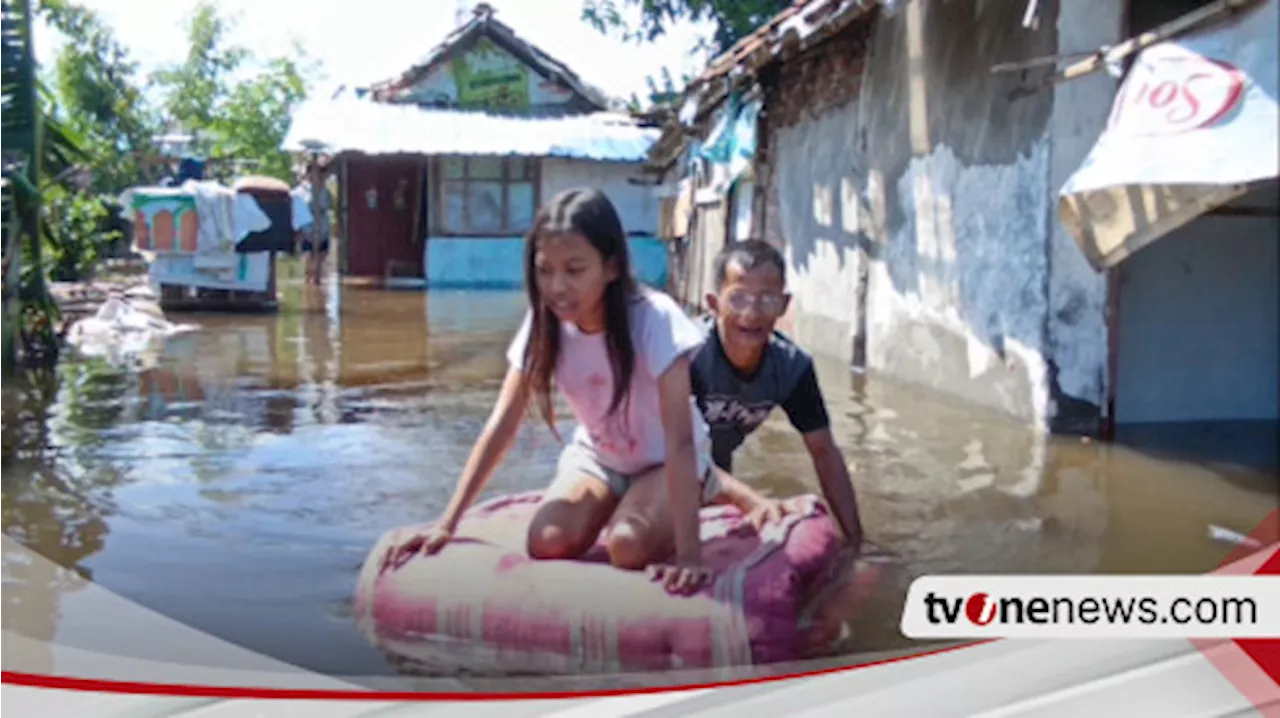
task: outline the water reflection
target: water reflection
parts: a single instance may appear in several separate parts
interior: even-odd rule
[[[51,559],[186,624],[310,669],[352,675],[388,672],[388,664],[354,633],[347,607],[356,571],[375,538],[389,527],[433,517],[442,509],[488,412],[505,366],[504,350],[523,313],[523,298],[515,292],[470,291],[422,292],[286,285],[278,315],[193,315],[201,330],[171,338],[135,367],[68,359],[58,372],[28,386],[4,386],[3,532]],[[839,441],[853,465],[867,533],[884,576],[876,592],[849,615],[850,650],[873,651],[907,645],[897,631],[902,596],[911,578],[924,572],[1203,572],[1215,566],[1231,547],[1208,537],[1210,523],[1246,533],[1276,507],[1275,473],[1220,462],[1153,458],[1129,449],[1041,437],[885,382],[850,383],[844,368],[826,362],[819,366]],[[818,490],[804,446],[779,414],[742,449],[741,476],[776,494]],[[53,638],[61,592],[75,588],[53,575],[36,575],[5,553],[5,627],[39,639]],[[546,429],[531,421],[488,489],[490,493],[542,486],[554,467],[557,449]]]

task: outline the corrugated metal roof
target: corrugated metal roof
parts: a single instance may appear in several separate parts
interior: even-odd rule
[[[297,108],[281,149],[292,152],[316,149],[329,153],[353,152],[376,154],[469,155],[506,155],[568,158],[641,163],[660,134],[657,129],[639,127],[629,116],[605,113],[556,118],[530,118],[382,103],[352,98],[307,101]]]

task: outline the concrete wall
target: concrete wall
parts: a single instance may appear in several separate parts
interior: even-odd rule
[[[652,234],[657,232],[660,201],[659,193],[653,186],[631,183],[632,179],[642,176],[637,164],[613,163],[554,158],[548,158],[541,162],[541,201],[545,203],[561,191],[577,187],[589,187],[598,189],[606,194],[614,205],[627,232]]]
[[[866,212],[863,204],[867,175],[865,152],[866,141],[859,100],[866,46],[870,36],[870,25],[862,24],[841,34],[822,49],[782,65],[766,92],[767,136],[763,144],[768,161],[765,188],[764,237],[782,250],[788,265],[788,286],[793,295],[792,308],[780,325],[811,351],[849,362],[854,334],[861,334],[862,296],[859,284],[865,281]]]
[[[1023,28],[1023,3],[912,0],[870,23],[854,27],[768,74],[760,167],[764,236],[785,251],[794,303],[782,326],[817,354],[858,365],[861,347],[869,370],[1051,430],[1096,430],[1108,393],[1108,276],[1092,269],[1056,214],[1057,192],[1086,157],[1106,122],[1118,81],[1104,72],[1043,88],[1047,70],[993,74],[992,65],[1112,46],[1126,35],[1127,3],[1122,0],[1049,0],[1038,4],[1039,25]],[[1275,219],[1204,219],[1129,261],[1119,303],[1117,418],[1120,422],[1273,419],[1277,416],[1277,251]],[[723,223],[725,217],[704,211],[698,221]],[[704,271],[691,261],[691,276]]]
[[[859,308],[857,304],[859,272],[865,272],[864,260],[857,248],[863,221],[859,197],[865,181],[856,139],[858,103],[852,102],[824,113],[817,120],[779,129],[771,142],[776,162],[770,189],[779,198],[772,220],[788,263],[788,284],[794,300],[786,329],[809,350],[848,361]]]
[[[496,237],[488,238],[432,236],[425,243],[427,283],[432,286],[465,287],[517,287],[523,284],[523,237]],[[545,203],[561,191],[576,187],[590,187],[602,190],[615,205],[626,232],[639,234],[656,231],[659,200],[653,187],[633,184],[627,181],[638,173],[635,165],[552,158],[541,161],[541,201]],[[668,274],[667,246],[655,237],[634,236],[629,239],[633,272],[642,282],[664,288]]]
[[[1050,92],[1010,99],[1020,83],[1016,75],[992,75],[991,64],[1055,54],[1057,48],[1055,23],[1043,22],[1036,31],[1021,28],[1022,6],[1016,3],[957,2],[944,4],[911,2],[894,19],[881,23],[872,46],[864,92],[887,102],[876,102],[870,120],[873,206],[883,212],[882,245],[871,267],[868,294],[868,367],[1032,422],[1040,421],[1046,412],[1048,371],[1044,360],[1047,274],[1046,224],[1049,206],[1049,124],[1053,101]],[[1042,17],[1055,18],[1058,3],[1040,3]]]
[[[787,321],[797,338],[815,351],[850,361],[863,341],[869,371],[926,387],[1039,425],[1047,424],[1062,405],[1093,418],[1102,404],[1106,338],[1102,312],[1106,296],[1104,278],[1091,271],[1070,238],[1056,226],[1055,191],[1085,155],[1104,123],[1115,82],[1102,76],[1033,93],[1014,92],[1040,77],[990,73],[990,66],[1114,43],[1122,33],[1120,0],[1089,0],[1077,3],[1041,2],[1039,27],[1022,27],[1023,4],[958,0],[939,4],[912,0],[864,29],[852,28],[806,57],[783,65],[767,103],[769,134],[765,234],[788,251],[795,312]]]
[[[1119,82],[1106,73],[1100,72],[1055,86],[1051,127],[1052,137],[1049,187],[1053,192],[1047,224],[1049,229],[1048,352],[1051,421],[1055,428],[1087,431],[1094,428],[1105,402],[1107,387],[1107,331],[1106,327],[1107,275],[1092,269],[1072,236],[1053,211],[1057,193],[1084,160],[1105,124]],[[1113,45],[1124,35],[1126,3],[1115,0],[1073,0],[1064,4],[1057,22],[1059,48],[1072,50]]]
[[[1121,265],[1119,364],[1117,375],[1116,420],[1120,423],[1280,419],[1280,383],[1280,240],[1280,220],[1270,218],[1209,216],[1196,221],[1146,247]]]

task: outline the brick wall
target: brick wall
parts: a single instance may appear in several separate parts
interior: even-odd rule
[[[816,118],[827,112],[857,99],[861,88],[864,63],[874,23],[864,21],[854,23],[816,47],[768,72],[761,78],[765,91],[765,112],[761,146],[758,152],[761,168],[760,182],[763,189],[763,223],[757,227],[763,238],[781,249],[786,244],[778,223],[779,201],[773,176],[777,163],[772,154],[779,131]]]
[[[843,105],[857,97],[860,90],[864,60],[872,23],[857,22],[805,54],[783,64],[776,76],[777,81],[769,95],[770,126],[773,131],[789,127],[822,114],[827,110]]]

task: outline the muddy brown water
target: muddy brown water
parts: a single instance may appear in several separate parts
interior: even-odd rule
[[[283,283],[284,308],[274,316],[188,315],[201,329],[175,337],[128,367],[69,355],[50,381],[4,387],[3,530],[9,537],[129,599],[226,640],[309,669],[349,676],[387,674],[394,669],[355,632],[348,607],[356,572],[372,544],[386,529],[438,516],[488,412],[504,368],[503,353],[524,309],[520,293],[499,291],[405,291],[305,286]],[[1211,524],[1246,534],[1277,507],[1273,425],[1149,430],[1140,434],[1145,448],[1036,437],[1020,427],[888,382],[857,380],[835,362],[819,363],[839,442],[853,467],[867,537],[888,568],[876,593],[852,620],[848,652],[872,653],[912,646],[897,630],[902,600],[911,577],[926,573],[1199,573],[1218,566],[1232,546],[1208,535]],[[802,443],[778,411],[735,461],[740,476],[776,496],[819,490]],[[48,641],[58,631],[60,585],[21,580],[22,572],[5,562],[5,627]],[[535,489],[548,480],[558,452],[546,428],[530,421],[485,493]]]

